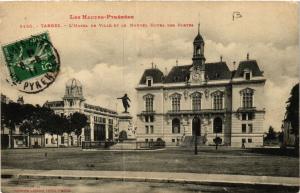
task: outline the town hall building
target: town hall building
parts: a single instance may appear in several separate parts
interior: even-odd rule
[[[204,51],[205,43],[198,29],[198,33],[193,42],[192,64],[188,65],[176,65],[166,74],[155,67],[145,70],[136,89],[138,98],[137,131],[137,141],[155,141],[161,139],[165,141],[167,145],[176,145],[193,144],[194,140],[207,145],[214,144],[213,139],[220,136],[223,145],[239,147],[243,146],[247,147],[262,146],[263,142],[265,109],[264,102],[264,88],[266,80],[256,61],[249,58],[249,53],[245,60],[239,62],[237,69],[231,71],[224,60],[212,63],[206,63]]]

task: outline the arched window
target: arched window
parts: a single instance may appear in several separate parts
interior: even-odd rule
[[[194,93],[191,95],[192,99],[192,108],[194,111],[201,110],[201,93],[197,92],[195,93]]]
[[[145,105],[145,109],[148,113],[149,112],[153,111],[153,100],[154,96],[150,94],[149,94],[145,96],[144,95]]]
[[[215,91],[217,92],[213,92],[212,95],[213,99],[212,97],[213,101],[213,109],[218,110],[225,108],[223,106],[223,92],[219,91]]]
[[[172,133],[180,133],[180,120],[178,118],[174,118],[172,121]]]
[[[172,101],[172,111],[180,111],[180,103],[181,95],[177,93],[174,94],[170,96]]]
[[[213,124],[213,132],[216,133],[222,133],[222,119],[218,117],[214,119]]]
[[[201,48],[198,47],[196,51],[197,55],[200,55],[201,53]]]
[[[241,91],[242,101],[242,107],[245,108],[252,108],[253,106],[253,96],[254,90],[249,88],[247,88]]]

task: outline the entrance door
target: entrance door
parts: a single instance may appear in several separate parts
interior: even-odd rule
[[[194,117],[192,124],[192,132],[193,136],[201,136],[201,121],[199,117]]]

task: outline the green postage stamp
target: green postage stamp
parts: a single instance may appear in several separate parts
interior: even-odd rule
[[[28,93],[38,93],[46,88],[55,81],[55,79],[58,74],[60,65],[60,61],[58,53],[51,42],[49,36],[47,32],[36,35],[2,46],[3,53],[8,71],[7,70],[8,76],[7,81],[18,88],[20,91]]]

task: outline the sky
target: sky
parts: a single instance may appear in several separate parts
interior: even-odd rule
[[[56,2],[24,3],[1,2],[0,7],[0,45],[6,44],[41,32],[48,31],[52,42],[58,51],[61,59],[61,71],[52,86],[37,94],[24,94],[4,81],[7,76],[3,56],[1,60],[1,92],[15,101],[21,95],[27,103],[42,104],[47,100],[61,100],[64,94],[65,84],[67,80],[74,77],[82,83],[84,95],[88,103],[102,106],[121,112],[123,108],[121,102],[116,99],[127,93],[133,102],[130,111],[134,116],[137,112],[136,99],[136,88],[145,68],[151,68],[152,61],[164,74],[176,65],[176,59],[179,65],[191,64],[193,46],[192,42],[197,33],[198,24],[200,21],[200,32],[205,42],[205,56],[208,62],[220,61],[220,55],[232,71],[234,61],[238,62],[246,59],[246,54],[257,61],[267,80],[265,87],[265,100],[266,112],[265,131],[271,125],[278,131],[281,126],[281,122],[284,117],[286,103],[291,89],[299,80],[299,57],[298,4],[290,2],[161,2],[145,2],[141,3],[133,2],[122,3],[116,2],[97,3],[93,2]],[[40,24],[52,24],[57,23],[65,25],[74,24],[106,24],[111,23],[128,24],[175,24],[176,27],[118,28],[42,28]],[[84,15],[131,15],[135,18],[131,20],[71,20],[69,15]],[[233,11],[239,11],[243,17],[232,20],[232,15]],[[22,29],[20,24],[32,24],[34,28]],[[177,24],[192,24],[194,27],[178,27]]]

